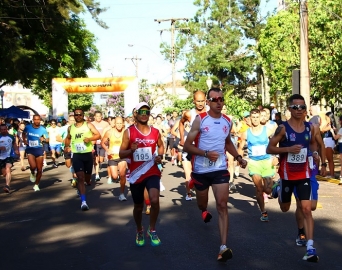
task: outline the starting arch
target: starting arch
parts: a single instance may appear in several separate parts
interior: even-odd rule
[[[106,78],[56,78],[52,79],[52,104],[54,117],[59,117],[63,116],[66,120],[68,117],[68,93],[75,93],[81,94],[85,93],[99,93],[103,92],[107,93],[120,92],[124,92],[124,107],[125,115],[130,114],[135,106],[139,103],[139,96],[138,79],[135,77],[110,77]]]

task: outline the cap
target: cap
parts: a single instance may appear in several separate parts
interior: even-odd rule
[[[150,106],[145,102],[139,102],[141,103],[137,104],[135,108],[133,109],[138,110],[143,107],[148,107],[150,110]]]
[[[275,107],[275,104],[273,103],[270,104],[271,107]]]
[[[243,114],[244,119],[245,118],[250,116],[250,113],[247,111],[246,110]]]

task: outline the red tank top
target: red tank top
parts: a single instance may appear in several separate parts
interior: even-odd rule
[[[135,142],[138,144],[138,147],[130,157],[131,161],[130,166],[130,176],[129,181],[132,185],[134,183],[136,184],[141,182],[148,177],[153,175],[161,177],[161,173],[154,161],[154,158],[157,154],[157,145],[159,134],[159,130],[152,127],[150,127],[150,132],[146,135],[142,134],[136,127],[135,125],[131,125],[128,129],[130,141],[130,145]]]

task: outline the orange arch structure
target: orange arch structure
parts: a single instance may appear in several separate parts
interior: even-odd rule
[[[52,94],[53,116],[58,117],[63,116],[64,118],[68,118],[68,93],[99,93],[103,92],[105,93],[124,92],[124,97],[125,105],[124,103],[125,115],[131,113],[133,109],[139,101],[138,79],[135,77],[108,77],[104,78],[56,78],[52,79]]]

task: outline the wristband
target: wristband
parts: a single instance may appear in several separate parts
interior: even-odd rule
[[[157,155],[162,159],[163,159],[163,155]]]
[[[312,155],[317,154],[317,155],[320,154],[316,151],[315,150],[312,154]]]
[[[209,151],[207,149],[204,154],[204,158],[205,156],[207,159],[207,155]]]
[[[237,162],[239,157],[240,158],[242,159],[242,156],[240,155],[239,155],[234,158]]]
[[[321,166],[323,167],[327,167],[327,163],[322,163]]]

